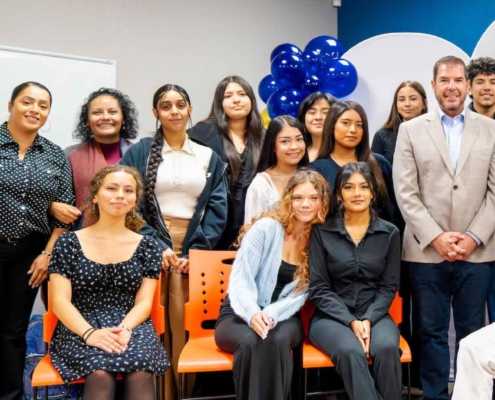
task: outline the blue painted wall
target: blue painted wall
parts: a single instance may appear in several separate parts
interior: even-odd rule
[[[470,56],[473,52],[479,39],[485,31],[495,19],[495,0],[346,0],[342,0],[342,5],[338,11],[338,38],[347,50],[358,43],[376,35],[397,32],[414,32],[431,34],[448,40],[462,49]]]

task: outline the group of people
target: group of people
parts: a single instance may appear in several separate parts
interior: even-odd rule
[[[90,94],[81,109],[74,137],[81,142],[63,151],[37,133],[49,116],[52,99],[49,89],[33,81],[15,87],[9,103],[10,118],[0,128],[0,182],[3,204],[0,214],[0,290],[0,355],[12,361],[0,367],[0,400],[21,399],[27,323],[38,288],[49,275],[52,307],[59,320],[50,348],[53,364],[66,382],[85,376],[84,399],[113,399],[117,372],[123,376],[127,399],[152,399],[155,394],[153,375],[165,375],[163,399],[173,400],[178,382],[177,362],[186,340],[183,315],[188,296],[189,249],[238,249],[226,297],[214,330],[218,348],[234,354],[234,384],[238,399],[288,399],[293,372],[292,349],[305,338],[298,311],[309,298],[316,308],[309,327],[309,341],[332,358],[350,399],[399,400],[402,390],[398,328],[387,313],[398,289],[405,298],[404,335],[418,342],[419,380],[426,399],[448,399],[449,355],[447,336],[452,303],[457,343],[484,326],[484,308],[492,287],[492,264],[495,259],[495,224],[489,223],[495,204],[495,59],[474,59],[467,68],[458,57],[442,57],[434,66],[432,85],[439,108],[429,112],[425,90],[418,82],[404,81],[396,90],[388,120],[375,135],[371,146],[367,115],[358,102],[338,101],[327,93],[313,92],[301,105],[297,118],[282,115],[271,120],[265,132],[251,85],[239,76],[228,76],[217,85],[209,117],[192,127],[193,106],[187,91],[178,85],[166,84],[154,93],[151,110],[156,121],[156,135],[131,143],[138,135],[137,111],[131,100],[119,90],[104,88]],[[149,317],[154,291],[159,289],[168,324],[164,347],[160,343]],[[463,356],[470,341],[461,341],[455,397],[477,399],[471,392]],[[491,383],[493,368],[479,365]],[[469,107],[463,106],[468,92],[474,100]],[[190,381],[185,393],[190,394],[194,383]],[[155,290],[161,272],[161,287]]]

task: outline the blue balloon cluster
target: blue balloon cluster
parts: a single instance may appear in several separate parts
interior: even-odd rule
[[[267,105],[267,110],[270,118],[288,114],[295,117],[300,104],[308,95],[316,91],[327,92],[339,98],[349,95],[356,88],[358,81],[356,68],[348,61],[341,58],[344,51],[342,44],[336,39],[330,36],[320,36],[313,39],[308,43],[303,51],[295,45],[287,43],[277,46],[272,52],[270,57],[271,63],[271,74],[264,77],[260,82],[258,89],[260,97]]]

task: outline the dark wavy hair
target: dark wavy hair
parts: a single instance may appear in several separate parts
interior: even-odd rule
[[[277,136],[285,126],[289,126],[298,129],[303,136],[306,144],[305,154],[298,164],[298,167],[306,166],[309,162],[308,149],[308,145],[306,141],[306,137],[303,125],[295,118],[289,115],[281,115],[283,116],[278,116],[271,120],[266,132],[264,139],[260,157],[256,172],[262,172],[271,167],[274,167],[277,163],[277,158],[275,152],[275,144]]]
[[[424,114],[428,112],[427,102],[427,98],[425,90],[423,86],[419,83],[415,81],[403,81],[397,88],[394,94],[393,101],[388,119],[382,127],[384,129],[392,130],[397,135],[399,127],[402,122],[403,122],[403,118],[400,114],[397,106],[398,94],[401,89],[405,87],[410,87],[414,90],[421,96],[423,103],[424,107],[422,110],[421,114]]]
[[[228,83],[237,83],[242,87],[248,96],[251,102],[251,112],[248,114],[246,124],[246,137],[247,141],[246,146],[252,155],[254,167],[258,164],[264,135],[264,130],[260,114],[258,110],[257,102],[255,94],[250,84],[244,78],[237,76],[229,76],[220,81],[216,88],[209,116],[202,122],[216,125],[222,138],[223,146],[231,171],[231,186],[234,188],[241,168],[242,161],[229,134],[228,118],[223,107],[224,94]]]
[[[337,100],[335,97],[328,93],[322,92],[314,92],[305,98],[298,109],[297,118],[303,125],[304,127],[306,139],[308,146],[312,146],[312,137],[306,127],[305,122],[305,117],[307,113],[316,102],[320,100],[326,100],[331,107]]]
[[[158,212],[158,209],[154,200],[154,194],[158,168],[163,159],[162,156],[162,150],[164,143],[162,128],[157,117],[156,124],[156,132],[153,138],[150,151],[146,173],[145,181],[144,200],[145,205],[150,214],[150,221],[147,222],[159,233],[161,232],[159,221],[161,217]],[[152,106],[154,110],[158,111],[158,104],[165,94],[170,91],[174,91],[180,94],[186,103],[191,107],[191,102],[188,93],[180,86],[172,84],[166,84],[158,89],[154,94]]]
[[[40,83],[32,81],[28,81],[20,84],[14,88],[11,94],[10,103],[13,104],[15,100],[20,94],[23,90],[30,86],[35,86],[40,88],[44,90],[49,94],[50,98],[50,107],[52,104],[52,95],[50,91],[47,87]]]
[[[89,110],[90,103],[97,98],[101,96],[109,96],[116,99],[121,109],[123,116],[123,124],[120,133],[120,137],[126,139],[135,139],[139,133],[138,114],[139,114],[134,104],[129,97],[118,90],[111,88],[100,88],[89,95],[82,106],[79,115],[77,124],[73,134],[73,138],[81,142],[86,142],[92,138],[93,134],[88,126]]]
[[[349,180],[351,176],[355,173],[361,174],[370,187],[372,198],[369,208],[371,217],[373,219],[378,218],[378,211],[376,201],[380,195],[377,191],[377,178],[367,162],[358,162],[356,163],[348,163],[340,168],[336,176],[333,193],[333,207],[334,213],[343,219],[345,212],[345,208],[342,201],[339,201],[339,196],[342,197],[341,193],[344,186]]]
[[[358,162],[367,162],[376,180],[375,190],[377,194],[377,200],[380,206],[385,206],[388,196],[387,190],[381,169],[370,148],[369,139],[369,126],[367,116],[363,108],[359,103],[351,101],[337,101],[332,106],[324,124],[322,143],[318,155],[318,159],[327,157],[335,150],[335,126],[338,120],[344,112],[351,110],[355,110],[359,115],[362,121],[363,127],[363,133],[361,141],[357,145],[355,149],[355,154]]]

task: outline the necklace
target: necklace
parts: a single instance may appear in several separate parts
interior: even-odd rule
[[[240,154],[244,152],[246,145],[243,137],[241,140],[240,138],[231,131],[229,131],[229,134],[230,138],[232,141],[237,152],[240,153]]]

